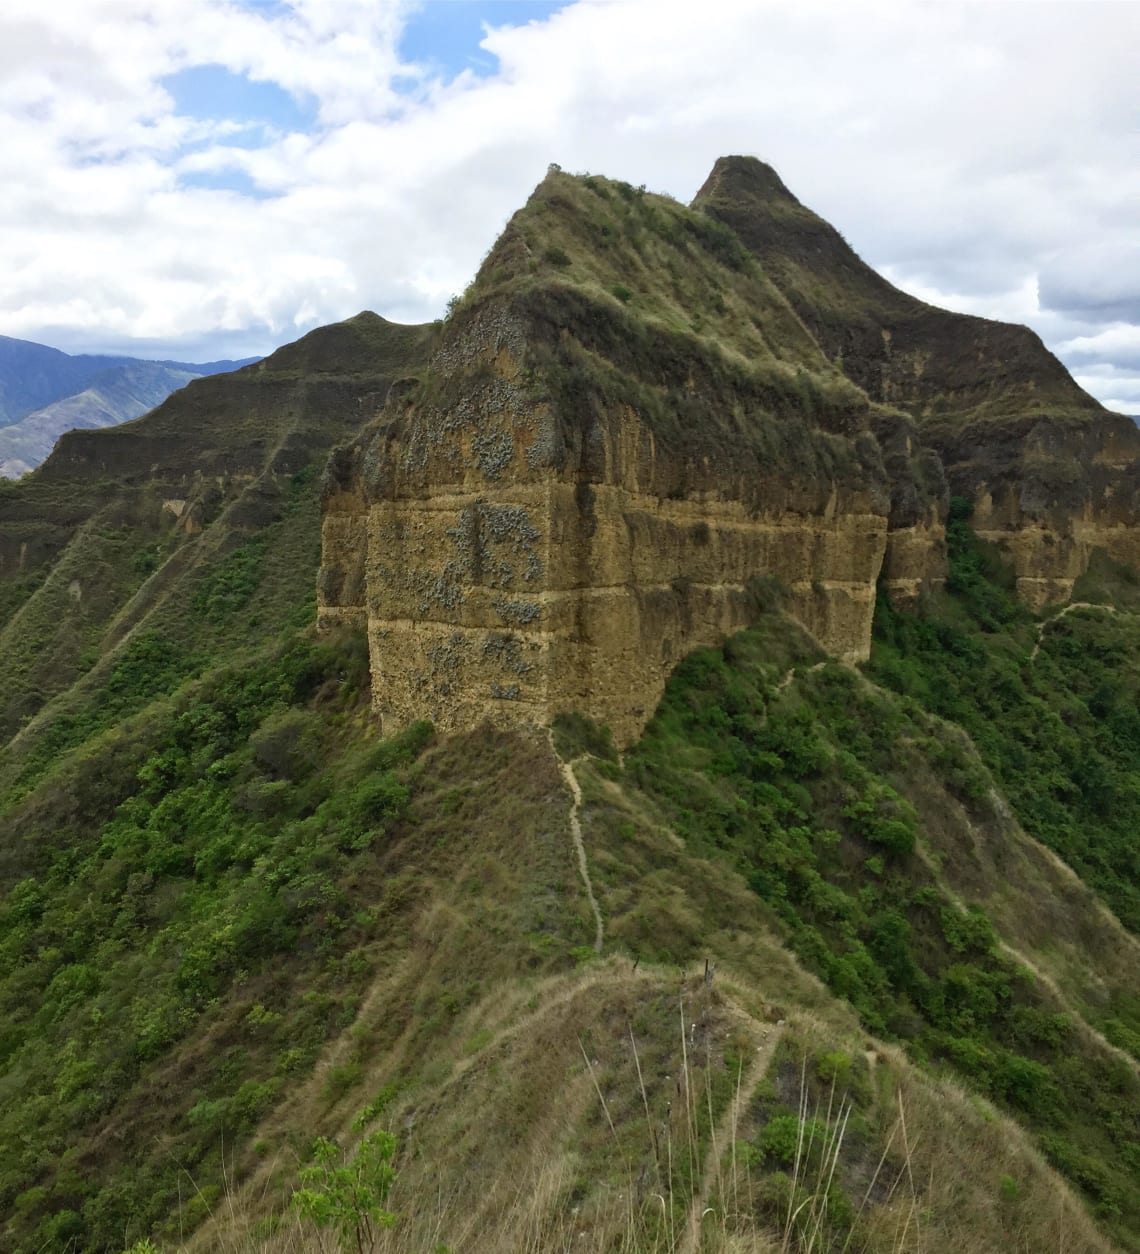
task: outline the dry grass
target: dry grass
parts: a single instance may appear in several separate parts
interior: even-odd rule
[[[819,1254],[823,1251],[937,1254],[942,1251],[1108,1252],[1080,1204],[1010,1123],[977,1099],[915,1071],[900,1053],[879,1045],[870,1055],[868,1078],[862,1097],[811,1081],[818,1051],[836,1044],[832,1027],[810,1015],[793,1017],[778,1055],[779,1029],[753,1021],[696,974],[676,1004],[702,1016],[704,1039],[692,1047],[694,1021],[669,1012],[676,987],[671,979],[612,961],[543,988],[539,1005],[467,1067],[414,1107],[415,1120],[405,1131],[401,1176],[391,1201],[400,1221],[376,1243],[377,1254],[409,1254],[426,1250],[641,1252],[648,1254]],[[252,1231],[230,1192],[195,1246],[238,1254],[299,1254],[336,1248],[290,1214],[285,1191],[271,1233]],[[741,1144],[754,1139],[770,1115],[774,1094],[792,1098],[801,1124],[794,1161],[775,1206],[771,1170],[751,1167]],[[670,1051],[680,1062],[664,1120],[654,1066],[641,1067],[663,1043],[650,1031],[642,1044],[604,1026],[648,1000],[660,1031],[674,1019]],[[542,1110],[528,1113],[520,1144],[511,1146],[489,1126],[492,1116],[517,1110],[513,1098],[530,1084],[525,1070],[541,1068]],[[721,1110],[711,1072],[726,1062],[717,1035],[739,1041],[743,1029],[759,1042],[757,1067],[738,1066]],[[828,1213],[827,1195],[841,1183],[854,1204],[854,1223],[837,1227]]]
[[[298,1254],[322,1248],[288,1206],[308,1137],[320,1133],[353,1144],[352,1116],[382,1086],[398,1076],[404,1086],[380,1119],[399,1139],[398,1179],[390,1201],[399,1223],[377,1243],[383,1254],[431,1251],[642,1251],[664,1254],[825,1251],[937,1254],[943,1250],[1108,1252],[1082,1206],[1014,1124],[978,1098],[915,1069],[899,1051],[866,1037],[849,1009],[804,971],[767,928],[762,906],[724,865],[692,859],[642,797],[632,798],[588,763],[580,764],[581,814],[609,952],[570,971],[520,972],[517,932],[543,882],[567,895],[586,949],[592,926],[565,829],[566,801],[548,745],[536,737],[521,768],[543,802],[526,832],[484,860],[477,815],[501,832],[512,828],[494,808],[512,804],[499,748],[477,738],[443,745],[428,764],[417,824],[388,870],[435,861],[431,885],[406,916],[407,942],[402,960],[383,962],[352,1026],[331,1046],[312,1080],[287,1099],[257,1134],[269,1151],[251,1168],[249,1147],[228,1154],[226,1178],[210,1219],[179,1249]],[[778,1107],[824,1128],[822,1145],[804,1140],[781,1185],[771,1163],[757,1165],[749,1151]],[[424,992],[474,984],[479,991],[456,1015],[429,1023],[431,1000]],[[814,1059],[837,1049],[853,1059],[851,1088],[820,1085]],[[355,1059],[360,1070],[351,1089],[330,1103],[326,1083],[337,1067]],[[855,1215],[851,1226],[837,1226],[825,1203],[830,1186],[843,1188]],[[459,775],[490,781],[457,805],[452,788]],[[448,845],[457,820],[473,823],[468,839]],[[718,967],[709,987],[702,976],[705,955]],[[541,823],[557,824],[545,846]]]

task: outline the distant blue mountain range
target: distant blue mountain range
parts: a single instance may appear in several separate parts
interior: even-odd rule
[[[111,426],[141,416],[195,377],[227,372],[259,360],[255,358],[198,363],[147,360],[115,356],[71,355],[38,343],[0,336],[0,477],[18,478],[46,458],[59,436],[68,429]]]

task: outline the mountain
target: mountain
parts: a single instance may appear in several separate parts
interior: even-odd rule
[[[231,371],[256,359],[202,363],[156,362],[122,357],[74,356],[31,342],[0,336],[0,419],[7,424],[0,427],[0,477],[18,478],[44,459],[64,430],[110,426],[142,415],[192,378]]]
[[[1134,841],[1140,818],[1140,572],[1127,560],[1132,466],[1115,424],[1026,332],[913,309],[821,230],[761,162],[727,158],[690,208],[604,178],[550,172],[493,246],[471,287],[442,324],[406,328],[364,312],[231,374],[196,380],[132,423],[65,434],[38,470],[0,487],[0,1144],[0,1225],[12,1251],[431,1249],[626,1251],[1140,1249],[1140,876]],[[888,331],[915,355],[888,395],[829,332],[870,347]],[[1035,495],[1066,458],[1074,475],[1039,507]],[[931,382],[903,387],[927,352]]]
[[[314,582],[303,555],[317,553],[319,526],[311,493],[290,494],[292,476],[317,478],[331,447],[348,437],[385,392],[394,373],[422,352],[432,329],[401,328],[369,314],[315,332],[252,366],[195,380],[143,418],[101,430],[74,430],[64,434],[46,463],[17,485],[0,485],[0,577],[7,583],[9,618],[0,630],[1,732],[9,734],[77,680],[92,666],[100,677],[111,656],[145,619],[152,628],[157,610],[184,649],[183,662],[192,667],[195,646],[208,655],[221,645],[212,628],[200,643],[187,634],[202,625],[186,609],[204,563],[225,556],[249,540],[262,558],[278,564],[290,595],[305,601]],[[275,545],[266,540],[266,528],[277,521]]]
[[[678,657],[748,624],[757,577],[783,583],[789,610],[831,654],[857,662],[867,659],[880,578],[891,596],[914,600],[946,578],[944,517],[950,493],[973,500],[975,530],[1010,554],[1020,593],[1035,608],[1068,599],[1095,551],[1140,566],[1140,432],[1082,392],[1030,331],[931,309],[895,290],[858,260],[835,231],[797,203],[769,168],[752,159],[719,161],[692,209],[609,181],[551,173],[508,226],[445,329],[445,347],[418,385],[395,395],[350,458],[341,459],[325,517],[322,622],[364,622],[392,661],[375,701],[392,726],[426,715],[449,729],[480,721],[549,720],[558,710],[586,705],[625,745],[643,728]]]
[[[798,202],[769,167],[748,157],[720,159],[693,204],[730,226],[778,284],[827,356],[873,399],[903,408],[917,422],[925,444],[938,453],[952,491],[976,502],[975,526],[981,535],[1003,546],[1012,558],[1021,594],[1039,607],[1068,597],[1096,547],[1132,565],[1140,564],[1140,536],[1134,524],[1140,507],[1140,432],[1126,416],[1108,412],[1078,386],[1029,329],[939,310],[895,289],[860,260],[836,230]]]

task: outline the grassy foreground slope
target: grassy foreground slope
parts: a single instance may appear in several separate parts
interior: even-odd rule
[[[600,732],[578,718],[560,721],[553,740],[583,793],[576,810],[547,738],[481,730],[434,746],[425,726],[396,741],[377,741],[367,709],[365,648],[354,635],[319,642],[292,631],[180,688],[51,762],[5,803],[0,923],[3,1068],[0,1203],[13,1250],[120,1250],[147,1234],[165,1249],[318,1249],[288,1201],[318,1133],[351,1147],[363,1131],[390,1126],[399,1137],[390,1249],[726,1249],[1136,1249],[1139,1082],[1132,1057],[1138,946],[1086,887],[1022,830],[969,738],[919,705],[825,659],[796,626],[770,610],[752,630],[681,665],[644,740],[619,763]],[[575,813],[604,930],[601,954],[570,831]],[[963,596],[951,594],[940,613],[964,615]]]

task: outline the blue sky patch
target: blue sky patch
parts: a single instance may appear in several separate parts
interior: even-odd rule
[[[483,26],[522,26],[533,20],[542,21],[568,4],[569,0],[425,0],[423,6],[409,17],[399,45],[400,59],[425,65],[449,82],[466,69],[480,76],[492,76],[498,69],[497,59],[478,46],[484,37]]]
[[[180,115],[215,121],[228,120],[243,124],[250,130],[268,128],[289,132],[309,130],[316,118],[316,101],[298,102],[292,95],[274,83],[252,80],[242,74],[236,74],[217,64],[191,66],[164,78],[161,83],[175,101],[176,110]],[[241,146],[257,146],[248,141],[235,140]]]
[[[214,171],[194,171],[181,173],[178,177],[179,184],[185,187],[230,191],[248,198],[262,200],[270,198],[271,194],[258,186],[246,171],[234,168],[227,168]]]

